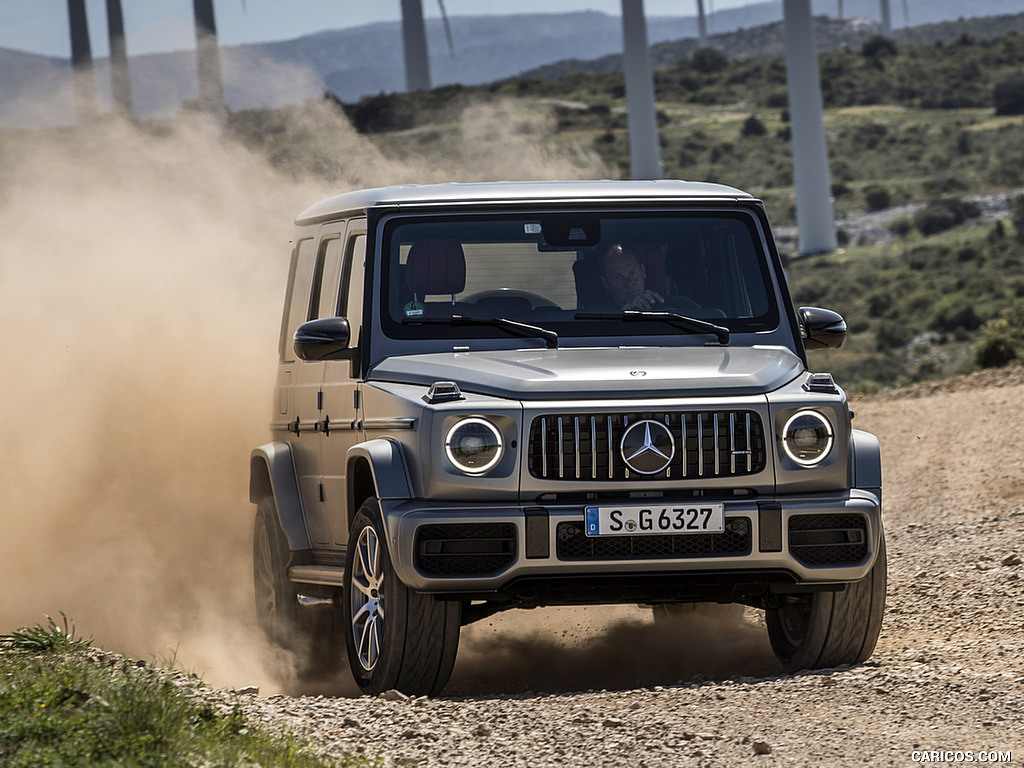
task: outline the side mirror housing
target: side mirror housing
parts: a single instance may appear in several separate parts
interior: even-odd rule
[[[839,349],[843,344],[847,334],[847,326],[842,316],[836,312],[826,309],[814,307],[802,307],[797,311],[806,350],[827,349]]]
[[[351,329],[346,317],[332,317],[309,321],[299,326],[294,335],[294,349],[297,356],[304,361],[317,361],[347,359],[351,356]]]

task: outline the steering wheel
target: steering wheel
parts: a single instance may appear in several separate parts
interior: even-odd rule
[[[478,292],[462,298],[462,301],[477,303],[491,299],[512,298],[522,298],[529,301],[533,310],[542,307],[561,309],[555,302],[537,293],[515,289],[501,288]]]

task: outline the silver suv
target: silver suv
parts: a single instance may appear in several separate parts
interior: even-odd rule
[[[839,347],[847,334],[842,317],[825,309],[793,307],[762,202],[729,186],[667,181],[450,184],[363,190],[323,200],[298,216],[281,333],[271,441],[251,454],[250,498],[255,508],[254,565],[257,612],[269,637],[294,652],[305,675],[319,676],[347,660],[356,681],[367,694],[394,688],[411,695],[436,694],[446,685],[455,660],[461,626],[506,609],[547,605],[636,603],[665,616],[695,603],[740,604],[764,609],[772,648],[787,670],[861,662],[871,654],[881,627],[886,585],[879,444],[874,436],[852,428],[847,398],[829,374],[809,372],[806,350]]]

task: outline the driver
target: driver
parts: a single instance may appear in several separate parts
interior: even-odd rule
[[[602,262],[602,283],[616,304],[623,310],[650,310],[665,303],[665,298],[655,291],[646,288],[646,269],[634,252],[618,244],[611,247],[604,255]]]

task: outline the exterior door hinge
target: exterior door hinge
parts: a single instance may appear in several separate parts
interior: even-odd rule
[[[317,392],[317,396],[316,405],[317,411],[322,410],[323,406],[323,390]]]
[[[321,482],[318,486],[318,498],[321,503],[325,501],[324,485]]]

